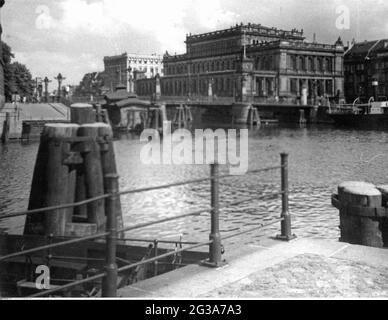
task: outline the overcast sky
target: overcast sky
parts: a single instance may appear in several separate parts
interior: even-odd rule
[[[266,26],[288,29],[296,28],[304,30],[308,40],[312,40],[313,34],[317,33],[317,42],[333,43],[340,35],[346,43],[354,38],[358,41],[388,38],[388,1],[380,0],[7,0],[2,10],[3,40],[11,46],[17,60],[27,65],[35,76],[52,78],[60,72],[67,78],[66,83],[77,84],[86,72],[103,71],[103,56],[125,53],[163,53],[167,50],[171,53],[183,53],[186,33],[200,33],[228,27],[241,22],[259,23]],[[349,11],[349,25],[346,19],[346,7]]]

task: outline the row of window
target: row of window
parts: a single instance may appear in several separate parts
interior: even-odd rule
[[[364,71],[365,69],[365,64],[361,63],[356,63],[358,64],[345,64],[344,68],[345,72],[352,73],[356,72],[357,71]],[[386,61],[378,61],[372,64],[371,66],[377,71],[388,68],[388,60]]]
[[[217,95],[224,96],[230,96],[234,95],[237,89],[241,88],[241,82],[235,79],[224,77],[211,79],[192,79],[190,83],[188,80],[173,80],[163,81],[161,84],[162,95],[179,96],[184,96],[190,94],[196,94],[207,95],[209,88],[209,81],[212,81],[212,92]],[[332,94],[333,90],[333,80],[320,80],[314,81],[310,80],[306,82],[308,89],[308,95],[312,97],[314,90],[319,97],[326,94]],[[276,78],[257,78],[255,86],[257,95],[262,96],[272,96],[276,95],[277,89]],[[287,90],[294,94],[301,95],[302,84],[306,83],[299,79],[293,78],[287,81]],[[140,95],[152,95],[155,91],[155,83],[150,81],[140,83],[137,89],[137,93]]]
[[[209,44],[193,45],[188,48],[190,53],[194,55],[203,55],[216,54],[216,53],[229,51],[238,45],[238,40],[236,40],[230,39],[232,40],[227,40],[216,42]]]
[[[329,57],[305,56],[293,55],[289,55],[289,58],[287,62],[287,67],[293,70],[308,71],[315,72],[313,71],[322,72],[333,72],[333,58]]]
[[[197,62],[193,63],[190,69],[188,63],[166,65],[166,75],[182,74],[193,73],[213,72],[216,71],[235,70],[236,66],[236,61],[233,59],[229,59],[225,60],[220,60]],[[329,57],[303,56],[293,55],[287,55],[287,68],[293,70],[316,72],[333,72],[333,58]],[[277,67],[276,55],[268,55],[266,56],[254,56],[254,66],[255,70],[275,70]]]
[[[154,75],[155,73],[155,76],[158,72],[159,74],[159,69],[157,66],[156,68],[150,67],[151,68],[146,67],[142,67],[136,68],[137,67],[133,68],[133,71],[143,71],[147,73],[149,70],[150,72],[150,73]]]
[[[236,67],[236,61],[233,59],[226,60],[217,60],[211,61],[195,62],[191,65],[190,72],[193,73],[199,73],[219,71],[230,70],[234,70]],[[189,71],[189,67],[187,63],[183,63],[176,65],[166,65],[165,71],[167,75],[179,74],[187,74]]]

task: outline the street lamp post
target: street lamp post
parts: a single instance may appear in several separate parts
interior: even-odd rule
[[[59,73],[57,77],[54,78],[58,81],[58,92],[57,94],[58,98],[58,102],[60,101],[61,95],[61,88],[63,80],[67,79],[61,75],[63,74]]]
[[[372,82],[373,91],[374,97],[374,101],[378,101],[378,88],[379,84],[377,80],[378,79],[373,79]]]
[[[53,81],[49,80],[47,76],[46,76],[43,81],[45,86],[45,94],[44,92],[45,98],[45,102],[48,103],[49,101],[48,85],[48,84]]]

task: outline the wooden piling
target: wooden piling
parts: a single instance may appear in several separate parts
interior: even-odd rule
[[[2,143],[7,143],[9,139],[10,124],[11,120],[11,115],[8,111],[6,114],[6,117],[3,125],[3,129],[2,133],[1,138]]]
[[[101,150],[101,162],[103,174],[104,177],[117,175],[118,172],[116,162],[114,149],[113,142],[113,133],[112,128],[108,125],[100,124],[98,131],[99,138],[105,141],[102,145]],[[119,229],[123,228],[123,224],[122,211],[120,197],[118,197],[115,202],[116,207],[115,211],[117,222],[117,228]],[[109,193],[109,187],[106,183],[106,178],[104,181],[104,189],[105,193]]]
[[[95,104],[96,120],[96,122],[104,122],[103,119],[102,109],[100,104],[96,103],[98,104]]]
[[[160,107],[161,112],[162,122],[168,121],[167,110],[165,103],[164,105],[163,103]]]
[[[96,121],[96,113],[93,108],[93,106],[89,104],[78,103],[76,104],[72,104],[70,108],[71,112],[70,118],[72,123],[82,124],[93,123]],[[80,202],[86,199],[85,174],[84,166],[80,166],[77,168],[76,183],[75,201]],[[74,215],[78,217],[87,217],[87,206],[83,205],[75,208]]]
[[[384,245],[384,247],[388,247],[388,217],[383,217],[381,223],[381,228]],[[388,208],[388,185],[381,185],[376,187],[382,194],[382,207],[387,208]]]
[[[345,182],[338,186],[338,200],[340,204],[340,222],[341,236],[340,241],[356,244],[374,247],[382,247],[384,246],[380,223],[382,219],[368,214],[369,208],[381,208],[382,204],[382,194],[374,185],[363,182]]]
[[[71,108],[71,123],[74,123],[82,125],[82,124],[95,123],[96,121],[96,112],[93,107],[92,105],[88,104],[76,103],[78,104],[72,104],[70,108]]]
[[[74,202],[74,194],[76,175],[75,168],[70,165],[65,164],[63,160],[70,151],[70,143],[63,140],[76,137],[79,126],[75,124],[46,124],[42,133],[41,140],[34,171],[29,203],[28,210],[65,204]],[[24,234],[41,234],[59,236],[65,236],[66,222],[71,222],[73,212],[73,208],[67,208],[46,212],[43,216],[42,214],[28,215],[26,221]]]
[[[85,200],[86,198],[85,174],[85,171],[83,165],[81,165],[77,167],[76,180],[75,201],[76,202],[80,202]],[[77,206],[74,210],[74,215],[83,219],[87,219],[87,205],[80,205],[82,206]]]
[[[85,179],[86,195],[87,199],[96,197],[104,194],[104,186],[103,173],[102,169],[100,147],[97,141],[96,141],[99,136],[99,130],[101,126],[106,126],[106,124],[100,123],[93,123],[80,126],[78,133],[78,137],[87,137],[93,139],[86,144],[88,147],[81,151],[84,161],[83,166],[85,174]],[[87,205],[87,210],[88,222],[96,224],[98,231],[105,231],[105,221],[104,200],[98,200]]]

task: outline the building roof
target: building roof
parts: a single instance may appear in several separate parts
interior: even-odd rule
[[[146,107],[151,106],[151,103],[148,101],[141,100],[136,97],[132,97],[125,99],[115,103],[116,106],[120,108],[131,107]]]
[[[254,24],[252,23],[244,24],[240,23],[242,24],[225,29],[201,34],[187,35],[186,39],[186,43],[199,42],[237,35],[258,35],[267,37],[284,38],[299,40],[304,40],[305,38],[303,35],[303,30],[293,29],[289,31],[280,29],[267,27],[260,24]]]
[[[20,115],[20,119],[25,120],[68,120],[70,116],[70,111],[68,107],[63,104],[59,103],[6,103],[4,108],[0,111],[5,112],[14,112],[16,108]]]
[[[107,56],[104,57],[104,61],[110,61],[120,59],[124,59],[122,58],[129,59],[154,59],[159,60],[163,59],[163,55],[161,54],[144,54],[126,53],[127,52],[124,53],[119,55]]]
[[[384,51],[388,51],[388,39],[380,39],[382,40],[367,41],[356,43],[348,50],[346,54],[346,58],[365,58],[368,56],[372,56],[379,52]]]
[[[129,98],[137,97],[135,94],[131,93],[128,92],[126,86],[122,85],[118,85],[115,90],[116,91],[107,93],[104,97],[107,101],[108,103],[115,102]]]

